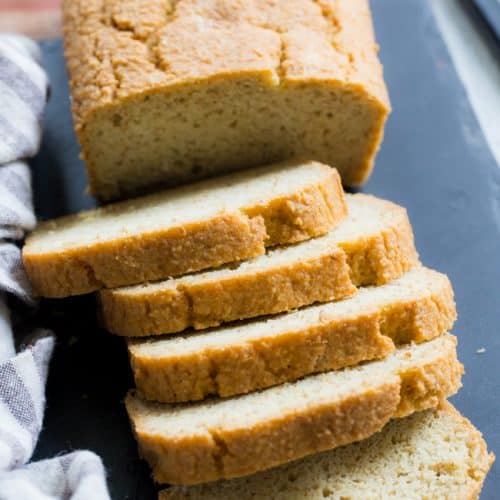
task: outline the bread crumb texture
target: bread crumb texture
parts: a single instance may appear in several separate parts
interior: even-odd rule
[[[184,274],[264,254],[265,246],[299,242],[326,233],[345,219],[347,209],[338,171],[318,162],[289,162],[266,166],[205,181],[41,223],[27,239],[23,251],[23,261],[36,295],[50,297],[62,297],[92,292],[99,289],[141,283]]]
[[[147,399],[166,402],[178,402],[201,399],[212,394],[224,397],[240,394],[294,380],[313,373],[343,368],[386,356],[402,343],[421,342],[434,338],[451,329],[456,318],[456,313],[451,284],[445,275],[423,268],[418,268],[389,284],[360,290],[356,296],[339,302],[309,307],[281,316],[191,335],[129,341],[129,352],[137,389]]]
[[[357,286],[381,285],[398,278],[418,263],[418,256],[415,248],[412,229],[405,209],[387,201],[363,194],[345,195],[349,214],[338,226],[326,235],[290,246],[271,249],[266,254],[230,267],[150,284],[100,291],[101,315],[107,328],[114,333],[127,336],[145,336],[179,332],[190,327],[201,329],[217,326],[221,323],[283,312],[318,302],[344,299],[354,294]]]
[[[494,460],[494,455],[488,452],[481,433],[449,403],[443,403],[439,408],[415,414],[404,419],[390,421],[382,431],[363,441],[330,451],[319,454],[244,478],[188,487],[174,487],[161,491],[158,500],[245,500],[256,499],[283,500],[364,500],[394,498],[404,498],[410,500],[439,500],[478,499],[485,478]]]
[[[161,184],[178,183],[235,169],[296,157],[316,159],[336,165],[347,184],[360,184],[367,178],[382,136],[384,125],[390,106],[377,53],[368,0],[296,0],[292,2],[263,0],[63,0],[65,52],[72,90],[74,121],[89,175],[91,191],[103,200],[125,197]]]
[[[126,405],[141,454],[152,466],[154,479],[159,483],[182,484],[186,485],[244,476],[315,453],[365,439],[382,429],[391,419],[434,407],[459,389],[463,367],[456,358],[456,337],[446,334],[428,342],[399,349],[385,359],[335,372],[311,376],[295,382],[229,399],[215,399],[193,404],[168,405],[141,400],[132,393],[127,397]]]

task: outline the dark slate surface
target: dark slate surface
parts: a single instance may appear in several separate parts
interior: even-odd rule
[[[500,2],[497,0],[473,0],[473,2],[477,7],[485,19],[496,38],[497,41],[500,45]]]
[[[386,136],[374,174],[364,190],[406,205],[414,227],[417,245],[424,263],[449,274],[454,284],[460,318],[454,331],[459,338],[459,355],[466,367],[463,390],[453,400],[457,407],[483,431],[491,450],[500,453],[499,405],[500,401],[499,365],[500,337],[498,330],[500,317],[500,169],[493,160],[426,4],[420,0],[372,0],[376,29],[394,110],[387,125]],[[98,329],[95,323],[93,297],[80,297],[68,300],[43,302],[40,314],[42,323],[52,326],[58,334],[58,344],[49,377],[46,420],[35,458],[44,458],[65,450],[90,448],[101,455],[107,468],[110,488],[114,499],[153,499],[156,490],[150,480],[147,466],[139,460],[121,400],[132,383],[123,341]],[[51,101],[48,106],[42,151],[33,163],[36,206],[40,217],[47,218],[91,206],[93,202],[84,192],[86,181],[72,130],[67,86],[60,42],[48,42],[43,45],[44,61],[53,85]],[[485,484],[482,499],[499,499],[500,484],[499,467],[494,466]]]

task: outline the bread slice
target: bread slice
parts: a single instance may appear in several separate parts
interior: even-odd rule
[[[178,332],[192,326],[197,329],[219,325],[223,322],[282,312],[314,303],[340,299],[353,295],[356,286],[382,284],[399,277],[418,261],[411,226],[404,208],[368,195],[346,195],[349,215],[339,226],[324,236],[284,248],[278,248],[236,267],[207,272],[151,284],[100,291],[100,306],[105,327],[118,335],[139,336]]]
[[[488,454],[486,443],[478,430],[449,403],[444,402],[437,408],[389,422],[382,431],[363,441],[330,451],[315,455],[248,477],[189,487],[174,487],[160,491],[159,500],[253,500],[257,499],[280,500],[338,500],[403,499],[410,500],[433,499],[449,500],[478,498],[485,478],[494,460],[493,453]]]
[[[380,64],[367,0],[338,0],[334,2],[303,0],[284,1],[170,0],[126,0],[114,1],[64,0],[63,6],[65,53],[70,77],[74,122],[88,171],[91,191],[102,200],[121,198],[164,184],[183,182],[232,170],[295,157],[317,159],[338,167],[346,184],[360,184],[367,178],[383,134],[384,125],[390,106]]]
[[[223,177],[47,222],[41,224],[27,240],[23,253],[24,263],[36,294],[49,297],[61,297],[85,293],[106,287],[114,287],[165,278],[216,266],[262,254],[265,246],[297,242],[326,233],[346,217],[347,210],[339,176],[336,170],[315,162],[290,162],[286,164],[272,165]]]
[[[429,340],[452,328],[456,313],[451,284],[446,275],[418,266],[396,281],[378,287],[362,288],[356,296],[342,301],[314,306],[274,318],[209,331],[192,335],[130,341],[128,347],[137,389],[143,398],[165,402],[178,402],[201,399],[212,394],[224,397],[240,394],[294,380],[309,374],[341,368],[386,356],[399,344]]]
[[[428,342],[399,349],[385,359],[340,371],[311,376],[291,384],[282,385],[232,399],[212,400],[194,404],[169,405],[144,401],[130,393],[126,400],[126,405],[142,456],[149,462],[153,469],[154,478],[158,483],[192,484],[247,475],[314,453],[364,439],[377,432],[393,417],[400,417],[435,406],[458,390],[463,369],[456,356],[456,338],[446,334]]]

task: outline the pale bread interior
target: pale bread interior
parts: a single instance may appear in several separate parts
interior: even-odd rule
[[[361,393],[385,383],[397,380],[398,374],[410,368],[417,368],[442,357],[443,353],[454,352],[456,342],[455,337],[445,334],[431,341],[398,349],[385,359],[338,371],[311,376],[298,381],[233,398],[208,400],[198,403],[171,405],[144,401],[130,395],[128,399],[128,408],[137,431],[153,435],[159,435],[175,439],[185,436],[210,434],[210,429],[224,428],[225,431],[251,427],[290,415],[300,413],[327,404],[332,404],[356,393]]]
[[[33,254],[74,249],[130,236],[179,227],[191,223],[196,223],[226,212],[230,213],[266,203],[275,198],[293,194],[311,185],[321,184],[331,173],[331,168],[315,162],[287,162],[289,163],[271,165],[217,178],[139,198],[43,223],[38,228],[28,240],[23,252]]]
[[[160,500],[241,500],[267,498],[275,500],[318,500],[322,499],[341,500],[359,500],[395,498],[404,498],[410,500],[476,498],[493,460],[493,454],[488,455],[485,443],[480,433],[448,403],[444,403],[440,408],[419,413],[389,422],[382,431],[363,441],[314,455],[247,477],[190,487],[176,487],[165,490],[160,494]]]
[[[346,199],[348,210],[348,216],[334,229],[325,235],[296,244],[272,249],[265,254],[251,260],[241,262],[234,267],[229,267],[197,273],[172,280],[168,280],[119,288],[111,292],[116,295],[140,295],[146,293],[154,293],[164,290],[173,289],[184,284],[194,283],[199,284],[213,282],[219,282],[225,279],[230,279],[239,274],[264,271],[295,262],[311,260],[332,252],[332,247],[350,245],[355,246],[360,239],[367,239],[378,236],[383,232],[399,221],[403,214],[406,218],[406,213],[404,209],[396,205],[369,195],[360,194],[352,195],[346,194]]]
[[[171,336],[146,340],[131,340],[128,347],[135,356],[154,358],[172,358],[197,352],[207,349],[218,348],[236,343],[240,344],[258,338],[262,340],[288,332],[298,331],[322,323],[346,320],[377,311],[383,311],[383,308],[395,302],[406,302],[429,296],[448,285],[448,277],[438,272],[419,266],[405,274],[400,278],[384,285],[373,287],[360,288],[356,295],[345,300],[311,306],[273,318],[254,321],[195,334],[182,336]]]

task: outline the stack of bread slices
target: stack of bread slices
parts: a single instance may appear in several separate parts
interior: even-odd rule
[[[37,295],[56,298],[96,291],[103,324],[114,334],[126,337],[136,386],[126,397],[126,407],[143,457],[150,463],[156,482],[174,485],[161,493],[161,498],[293,498],[471,498],[478,495],[492,459],[479,432],[445,400],[459,390],[463,369],[456,355],[456,338],[450,334],[456,315],[452,288],[446,276],[420,264],[405,208],[365,194],[344,194],[337,171],[322,163],[294,161],[248,170],[40,224],[23,249],[24,263]]]

